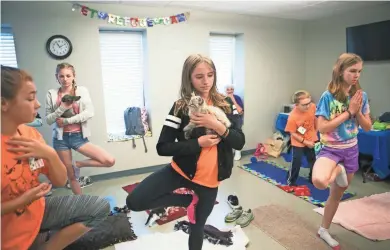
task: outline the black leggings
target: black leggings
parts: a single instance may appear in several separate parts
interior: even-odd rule
[[[150,175],[139,184],[127,198],[126,201],[128,208],[134,211],[142,211],[146,210],[172,206],[183,207],[188,207],[192,200],[192,195],[173,194],[173,190],[184,187],[193,190],[199,198],[199,200],[195,210],[196,224],[191,224],[191,228],[189,238],[189,250],[202,250],[204,227],[208,217],[212,212],[218,191],[218,188],[210,188],[196,184],[184,178],[169,165]]]

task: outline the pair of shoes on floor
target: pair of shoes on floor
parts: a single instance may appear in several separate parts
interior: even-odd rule
[[[88,186],[92,185],[92,179],[91,181],[90,177],[86,176],[81,176],[83,177],[79,177],[78,180],[79,183],[81,188],[84,188]],[[70,185],[69,181],[68,181],[66,186],[70,189],[71,188]]]
[[[243,228],[249,225],[254,218],[253,212],[249,209],[247,210],[243,210],[242,206],[239,205],[238,197],[234,195],[229,195],[227,201],[229,205],[233,210],[232,212],[228,213],[225,217],[225,222],[228,223],[236,222],[236,225],[242,226],[240,227]]]

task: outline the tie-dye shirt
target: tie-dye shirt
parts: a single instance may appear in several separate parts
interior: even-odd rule
[[[352,118],[339,125],[335,130],[327,133],[321,133],[321,142],[326,146],[336,148],[348,148],[353,146],[357,144],[358,125],[356,118]],[[318,103],[316,112],[316,116],[323,116],[326,120],[331,120],[335,118],[340,115],[347,110],[349,104],[350,98],[349,96],[346,103],[338,102],[329,91],[325,91],[322,95]],[[363,101],[362,110],[362,114],[368,114],[370,111],[367,95],[364,91],[363,96],[362,103]]]

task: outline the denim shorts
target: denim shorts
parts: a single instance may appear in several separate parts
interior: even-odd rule
[[[73,133],[65,132],[63,134],[63,140],[58,140],[58,139],[54,137],[53,140],[53,147],[55,150],[62,151],[71,150],[69,149],[77,150],[82,146],[90,141],[86,138],[83,138],[83,134],[80,132]]]

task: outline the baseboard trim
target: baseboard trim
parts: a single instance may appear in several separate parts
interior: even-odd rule
[[[167,165],[168,164],[160,164],[162,165],[157,165],[127,170],[114,172],[103,174],[95,175],[91,176],[91,178],[94,182],[107,180],[136,175],[150,173],[159,170]],[[250,150],[245,150],[241,152],[241,155],[244,156],[253,154],[255,151],[255,149],[248,149]]]

